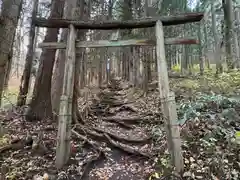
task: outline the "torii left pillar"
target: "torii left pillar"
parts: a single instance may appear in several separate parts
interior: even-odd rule
[[[66,57],[66,61],[64,73],[63,86],[63,90],[62,92],[60,106],[58,120],[58,130],[57,139],[56,160],[56,166],[57,168],[61,168],[68,162],[70,155],[70,143],[71,133],[72,111],[72,103],[74,84],[75,67],[76,57],[75,43],[76,39],[76,32],[75,28],[72,24],[69,26],[69,30],[67,42]]]

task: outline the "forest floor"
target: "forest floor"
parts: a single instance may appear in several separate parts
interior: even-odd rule
[[[0,118],[3,127],[0,134],[0,179],[34,179],[69,179],[112,180],[154,179],[153,175],[158,175],[162,179],[193,179],[222,180],[231,179],[236,180],[240,178],[240,146],[235,135],[240,125],[240,72],[227,73],[217,78],[208,74],[203,78],[175,79],[171,80],[171,87],[175,91],[177,104],[184,160],[184,171],[180,177],[176,176],[170,164],[170,158],[167,148],[164,121],[161,114],[159,94],[156,90],[156,83],[151,83],[148,95],[139,90],[133,89],[131,85],[118,79],[112,80],[110,84],[100,90],[89,90],[87,101],[79,98],[79,109],[83,122],[78,123],[72,127],[71,158],[68,165],[59,171],[55,167],[55,159],[57,124],[47,120],[39,122],[27,122],[19,109],[1,111]]]

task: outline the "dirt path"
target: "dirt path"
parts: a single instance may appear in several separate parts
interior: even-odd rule
[[[89,168],[83,179],[90,179],[98,180],[102,179],[117,180],[115,179],[124,180],[132,180],[136,179],[141,180],[147,179],[153,170],[152,161],[154,157],[151,137],[147,130],[141,123],[148,120],[151,117],[143,116],[134,105],[133,97],[130,99],[126,97],[126,89],[120,87],[120,82],[114,81],[111,82],[110,86],[99,93],[98,97],[99,99],[90,107],[94,113],[94,120],[87,126],[89,131],[91,130],[92,139],[98,135],[106,145],[108,152],[104,152],[106,158],[99,158],[97,162],[93,163],[92,168]]]

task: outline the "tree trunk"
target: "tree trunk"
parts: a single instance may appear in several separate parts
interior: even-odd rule
[[[198,31],[199,49],[199,63],[200,75],[203,75],[204,73],[204,67],[203,52],[202,54],[203,50],[202,38],[203,39],[201,28],[201,22],[199,22],[198,27],[199,28]],[[198,2],[197,7],[197,11],[200,11],[200,5]]]
[[[208,40],[207,27],[207,23],[205,20],[204,25],[204,46],[205,50],[204,48],[205,57],[205,61],[208,69],[210,69],[210,62],[208,56],[207,58],[208,46]]]
[[[21,80],[21,81],[18,98],[17,103],[18,106],[22,106],[26,104],[26,101],[30,83],[30,79],[32,67],[33,59],[36,46],[35,31],[35,27],[31,21],[31,27],[29,35],[29,44],[28,51],[26,56],[26,60],[23,74]],[[32,19],[34,19],[36,17],[38,5],[38,0],[35,0],[33,3]]]
[[[87,76],[86,69],[87,65],[85,55],[86,57],[86,49],[83,49],[83,48],[77,53],[76,54],[75,71],[74,80],[73,97],[72,106],[73,122],[76,123],[80,120],[84,121],[83,120],[85,119],[81,119],[81,117],[79,112],[78,103],[79,93],[79,88],[84,88],[84,87],[86,83],[86,74]],[[75,15],[72,17],[75,19],[86,20],[89,18],[90,14],[91,4],[87,4],[89,5],[87,7],[83,0],[78,4],[77,5]],[[86,40],[86,32],[83,30],[78,30],[77,34],[77,38],[82,41]]]
[[[189,71],[189,49],[188,45],[183,45],[183,47],[182,51],[183,51],[182,55],[181,70],[182,73],[185,74]],[[186,23],[184,26],[184,33],[183,31],[184,36],[187,36],[188,34],[188,29],[189,27]],[[183,3],[183,8],[186,12],[188,10],[187,5],[187,1],[183,1],[184,5]]]
[[[2,5],[1,20],[2,20],[0,28],[0,33],[2,37],[0,37],[0,88],[0,106],[1,104],[2,94],[6,83],[5,79],[7,75],[9,69],[8,66],[11,66],[11,59],[12,49],[14,38],[15,33],[20,15],[21,10],[23,1],[21,0],[3,0],[1,7]]]
[[[125,80],[129,80],[129,67],[130,51],[130,47],[123,47],[122,50],[123,52],[122,61],[123,67],[122,65],[123,70],[122,68],[123,73],[123,77]],[[122,19],[123,21],[132,19],[132,1],[128,0],[124,0],[123,3],[123,9],[124,15],[123,13]],[[131,29],[127,29],[127,30],[122,31],[122,36],[124,39],[128,38],[131,34],[132,30]]]
[[[238,7],[235,11],[235,18],[237,27],[240,27],[240,7]],[[237,32],[238,44],[240,47],[240,31],[238,30]]]
[[[226,57],[227,61],[228,69],[233,69],[236,61],[234,56],[233,55],[232,40],[231,42],[232,36],[233,27],[232,25],[233,17],[232,4],[232,0],[222,0],[222,3],[224,11],[225,29],[225,35],[226,45],[225,43],[226,51]]]
[[[35,82],[33,94],[33,97],[29,105],[29,108],[26,115],[27,120],[40,120],[48,118],[52,119],[53,117],[52,109],[51,96],[51,85],[52,73],[55,60],[55,56],[56,50],[52,49],[43,49],[40,59],[40,63],[37,76]],[[61,18],[63,14],[64,4],[64,0],[53,0],[52,3],[51,10],[50,19],[55,18]],[[44,41],[45,42],[56,42],[59,31],[59,29],[47,29],[46,35]]]
[[[102,75],[103,77],[102,73],[102,69],[103,59],[104,53],[102,49],[103,48],[99,49],[99,53],[100,55],[97,63],[98,65],[98,87],[101,87],[102,85],[102,80],[103,82],[102,78],[103,80]]]
[[[235,30],[235,24],[237,24],[233,22],[238,20],[235,20],[234,15],[235,17],[234,13],[233,4],[232,0],[230,0],[228,3],[230,14],[231,24],[231,30],[233,41],[234,55],[235,55],[234,57],[236,58],[234,58],[236,62],[234,63],[237,65],[234,65],[238,68],[240,68],[240,53],[238,41],[238,36],[236,31]]]
[[[138,87],[139,83],[139,74],[140,60],[139,55],[140,57],[139,47],[135,46],[133,50],[133,81],[134,87]]]
[[[182,47],[182,51],[181,64],[181,72],[182,74],[186,74],[188,70],[189,64],[188,48],[187,45],[183,45]]]
[[[212,21],[212,29],[214,40],[214,58],[216,62],[216,74],[221,73],[222,73],[222,67],[221,58],[219,52],[220,46],[219,48],[219,44],[218,46],[219,42],[217,34],[216,19],[214,4],[213,1],[211,5]]]

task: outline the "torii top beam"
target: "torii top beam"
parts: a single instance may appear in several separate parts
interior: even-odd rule
[[[155,25],[158,20],[161,20],[164,26],[176,25],[201,21],[204,15],[204,13],[187,13],[185,14],[181,14],[173,16],[164,16],[157,18],[147,18],[135,20],[121,21],[116,20],[110,21],[79,21],[68,19],[53,19],[37,18],[33,20],[33,22],[36,26],[40,27],[55,28],[68,28],[70,24],[72,24],[78,29],[99,29],[103,30],[122,29],[144,28],[156,26]]]

